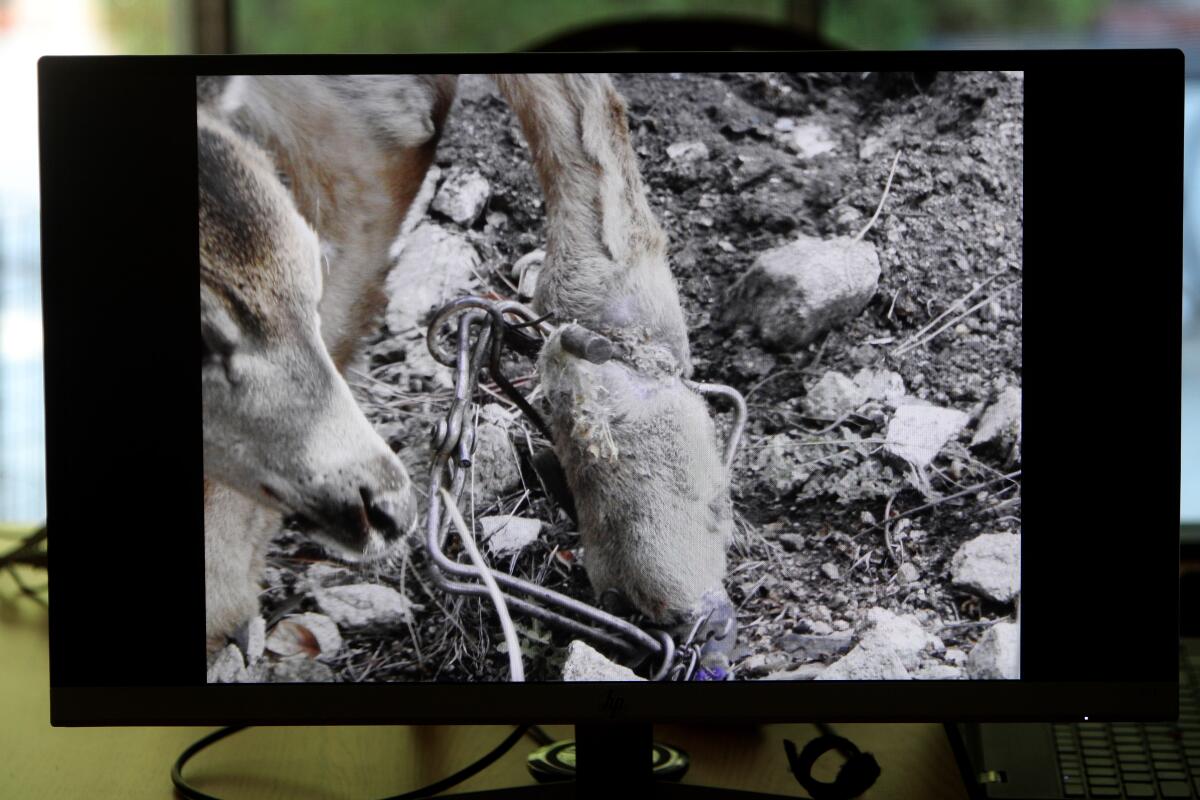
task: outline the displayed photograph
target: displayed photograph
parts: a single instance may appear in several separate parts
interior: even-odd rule
[[[234,76],[196,78],[203,417],[206,665],[208,683],[341,682],[1012,680],[1021,678],[1023,73],[943,72]]]

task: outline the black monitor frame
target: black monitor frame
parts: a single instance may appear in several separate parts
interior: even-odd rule
[[[1176,714],[1178,532],[1174,444],[1179,380],[1183,56],[1178,51],[1002,52],[229,57],[45,57],[39,63],[48,523],[53,535],[54,610],[50,617],[52,722],[57,725],[438,723],[738,720],[972,720],[1164,718]],[[501,684],[205,685],[198,648],[202,611],[200,389],[194,366],[197,243],[194,77],[202,74],[586,71],[708,71],[715,70],[885,70],[1008,69],[1026,72],[1025,275],[1027,352],[1023,651],[1054,654],[1022,681],[660,684]],[[1115,443],[1086,436],[1119,412],[1108,399],[1125,379],[1153,416],[1125,415]],[[1118,354],[1127,341],[1141,346],[1135,364]],[[1086,392],[1087,401],[1063,406],[1064,398]],[[1138,619],[1136,634],[1121,622]]]

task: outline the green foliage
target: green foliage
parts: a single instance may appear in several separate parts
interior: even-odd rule
[[[358,2],[333,3],[328,0],[242,0],[237,3],[234,28],[238,51],[251,53],[450,52],[492,52],[516,50],[538,42],[550,36],[587,25],[648,16],[733,14],[768,21],[782,22],[786,8],[785,0],[742,0],[733,4],[727,0],[593,0],[587,3],[539,0],[362,0]]]
[[[134,55],[175,53],[181,51],[182,40],[178,28],[181,21],[175,16],[183,12],[183,3],[174,4],[165,0],[98,0],[97,7],[102,25],[111,37],[117,53]]]
[[[1094,20],[1113,0],[827,0],[822,32],[829,40],[846,46],[863,49],[900,49],[917,47],[930,35],[973,31],[1014,32],[1025,30],[1050,31],[1079,30]]]

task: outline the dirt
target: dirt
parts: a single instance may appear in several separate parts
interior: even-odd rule
[[[1022,383],[1022,76],[1002,73],[878,74],[721,74],[616,75],[653,209],[670,237],[670,259],[689,323],[697,380],[730,384],[749,398],[749,421],[731,478],[738,525],[726,582],[737,609],[740,628],[735,677],[752,678],[839,656],[795,645],[807,633],[854,631],[873,606],[914,615],[947,645],[967,652],[991,622],[1011,617],[1014,607],[989,602],[950,583],[950,558],[964,542],[982,533],[1021,532],[1020,467],[1007,453],[973,451],[968,445],[977,417],[1002,389]],[[887,202],[864,238],[876,247],[883,272],[875,295],[861,315],[793,353],[764,349],[748,325],[715,323],[729,287],[764,252],[802,234],[824,238],[858,234],[876,211],[896,152],[901,152]],[[368,568],[369,578],[397,587],[422,608],[405,631],[343,632],[346,644],[331,665],[340,680],[504,680],[508,670],[494,613],[478,600],[444,596],[431,588],[419,543],[395,564]],[[542,199],[522,136],[508,108],[485,80],[465,76],[437,163],[475,167],[489,180],[492,193],[485,212],[465,234],[481,255],[480,286],[512,297],[511,264],[544,243]],[[940,451],[923,481],[881,448],[890,411],[876,403],[834,423],[805,416],[804,394],[828,369],[852,376],[865,366],[899,372],[910,396],[969,414],[972,422]],[[414,345],[382,331],[373,339],[359,392],[370,417],[408,465],[418,486],[427,485],[428,425],[447,409],[448,391],[410,351]],[[569,558],[578,541],[569,518],[535,484],[476,500],[475,514],[516,512],[545,522],[539,541],[496,565],[591,601],[585,572]],[[291,609],[315,610],[296,579],[308,563],[326,559],[317,548],[286,536],[274,549],[264,606],[269,619]],[[518,619],[530,679],[557,680],[567,637]],[[1010,285],[997,298],[903,355],[895,351],[963,296],[985,283],[960,310]],[[827,152],[806,157],[788,145],[795,129],[816,125]],[[693,161],[667,157],[670,144],[703,141],[709,156]],[[534,383],[528,362],[512,362],[509,371]],[[463,230],[432,211],[433,222]],[[513,434],[514,447],[525,449],[525,434]]]

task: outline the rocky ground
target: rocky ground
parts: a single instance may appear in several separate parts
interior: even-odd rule
[[[653,208],[669,234],[671,261],[688,318],[697,379],[734,385],[749,401],[749,421],[732,475],[738,526],[726,581],[741,623],[734,678],[1016,678],[1021,516],[1020,418],[1022,355],[1022,77],[1015,73],[722,74],[614,75],[628,102],[630,125]],[[527,296],[536,280],[543,237],[542,200],[516,120],[486,80],[466,75],[421,206],[428,208],[399,240],[388,315],[352,379],[363,407],[422,487],[428,483],[428,428],[447,408],[451,375],[424,350],[422,331],[428,309],[460,294],[490,292],[507,297]],[[262,619],[245,636],[248,673],[237,653],[213,674],[215,679],[306,680],[505,680],[508,663],[493,610],[476,600],[444,596],[431,587],[419,542],[392,563],[357,570],[329,561],[318,548],[285,534],[272,552]],[[511,404],[491,394],[483,407],[469,514],[480,521],[492,564],[585,599],[592,600],[570,520],[517,466],[538,438]],[[518,617],[526,666],[531,679],[560,680],[569,638]],[[514,359],[506,368],[537,399],[532,364]]]

